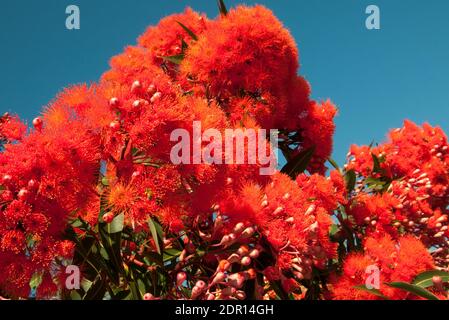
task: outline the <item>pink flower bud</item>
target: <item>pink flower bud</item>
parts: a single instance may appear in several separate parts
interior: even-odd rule
[[[254,233],[255,231],[253,227],[249,227],[247,228],[242,232],[241,237],[243,238],[247,238],[251,237]]]
[[[195,286],[201,288],[199,289],[204,289],[206,285],[204,281],[200,280],[198,280],[195,285]]]
[[[155,300],[155,297],[150,293],[145,293],[144,298],[143,296],[144,300]]]
[[[260,253],[261,252],[257,249],[254,249],[250,252],[249,256],[250,258],[255,259],[259,257]]]
[[[246,299],[246,295],[244,291],[237,291],[235,294],[236,298],[240,300],[244,300]]]
[[[2,179],[3,183],[7,183],[11,182],[12,178],[12,176],[8,174],[5,174]]]
[[[227,283],[232,287],[239,289],[243,286],[245,280],[245,276],[241,273],[235,273],[228,276],[228,280]]]
[[[251,263],[251,258],[247,256],[246,256],[242,258],[240,262],[243,266],[249,266]]]
[[[115,97],[114,97],[110,99],[109,104],[112,107],[117,107],[119,104],[119,99]]]
[[[234,233],[238,234],[242,232],[243,231],[245,227],[244,223],[240,222],[241,223],[236,224],[236,227],[235,225],[233,232],[234,230]]]
[[[151,97],[150,102],[153,103],[160,99],[162,97],[162,93],[160,92],[155,92],[157,93],[153,93],[155,94]]]
[[[24,189],[21,189],[18,193],[17,197],[18,197],[19,200],[25,200],[28,196],[29,193],[28,190]]]
[[[177,286],[182,286],[182,284],[186,281],[187,277],[187,276],[185,272],[179,272],[177,275]]]
[[[37,186],[37,184],[36,180],[32,179],[28,181],[28,188],[33,189]]]
[[[115,131],[119,130],[120,126],[120,123],[119,122],[115,120],[116,121],[112,121],[109,125],[110,128],[114,131]]]
[[[137,93],[141,88],[141,84],[140,82],[136,80],[137,81],[134,81],[131,87],[131,92],[133,93]]]
[[[223,282],[225,280],[226,276],[224,272],[218,272],[212,281],[210,285],[211,286],[212,286],[219,283]]]
[[[43,124],[43,122],[41,118],[39,117],[37,117],[33,119],[33,126],[34,126],[36,130],[41,131]]]
[[[105,214],[104,214],[102,218],[105,223],[107,224],[111,223],[114,219],[114,215],[111,213],[107,213]]]
[[[153,95],[156,91],[156,86],[153,84],[149,85],[149,86],[147,90],[147,92],[149,95]]]

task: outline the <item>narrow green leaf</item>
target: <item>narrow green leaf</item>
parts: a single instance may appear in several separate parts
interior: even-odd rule
[[[369,289],[364,285],[357,285],[359,286],[354,286],[354,288],[359,290],[368,292],[385,300],[389,300],[388,297],[387,297],[381,293],[378,289]]]
[[[419,286],[423,288],[427,288],[432,286],[434,285],[432,279],[435,275],[441,278],[443,282],[448,282],[449,280],[449,273],[442,271],[437,270],[433,270],[431,271],[427,271],[420,274],[413,280],[413,284]]]
[[[334,159],[330,158],[327,159],[330,164],[336,169],[340,171],[340,168]]]
[[[102,277],[97,277],[97,278],[86,293],[84,297],[83,296],[83,300],[101,300],[103,299],[106,292],[106,286],[105,282],[100,278]]]
[[[225,16],[228,14],[228,11],[224,2],[224,0],[218,0],[218,7],[221,14]]]
[[[150,217],[148,221],[148,222],[151,233],[157,249],[157,251],[160,255],[161,254],[161,250],[159,244],[158,232],[157,231],[156,226],[154,222]]]
[[[420,297],[430,300],[440,300],[436,296],[427,290],[422,287],[416,285],[403,282],[394,282],[390,283],[384,283],[387,285],[394,288],[400,289],[413,294]]]
[[[356,182],[356,174],[354,170],[350,170],[346,172],[345,177],[347,191],[350,192],[354,190]]]
[[[381,171],[380,161],[378,157],[373,153],[372,152],[372,157],[374,165],[373,166],[373,172],[375,172],[380,173]]]
[[[193,40],[198,41],[198,38],[195,33],[183,24],[181,22],[177,21],[177,22],[189,35]]]
[[[160,57],[166,61],[171,62],[175,64],[181,64],[186,55],[183,54],[180,54],[171,56]]]
[[[188,49],[188,45],[184,40],[183,38],[181,43],[182,53],[183,53]]]
[[[306,170],[309,163],[312,158],[315,151],[315,147],[312,147],[308,149],[303,151],[296,156],[292,159],[282,168],[281,172],[288,175],[292,178],[295,179],[299,174],[304,172]]]

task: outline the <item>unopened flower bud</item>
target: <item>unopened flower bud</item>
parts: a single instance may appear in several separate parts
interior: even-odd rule
[[[244,291],[237,291],[235,294],[236,298],[240,300],[242,300],[246,299],[246,295]]]
[[[148,88],[147,87],[147,92],[149,95],[153,95],[156,91],[156,86],[154,84],[150,84]]]
[[[240,262],[243,266],[249,266],[251,263],[251,258],[247,256],[246,256],[242,258]]]
[[[114,131],[116,131],[120,129],[120,123],[118,121],[114,120],[115,121],[112,121],[109,125],[110,128]]]
[[[2,179],[3,183],[7,183],[11,182],[12,178],[12,176],[8,174],[5,174]]]
[[[225,280],[226,276],[224,272],[218,272],[212,281],[210,285],[211,286],[212,286],[219,283],[223,282]]]
[[[32,123],[36,130],[40,131],[42,129],[43,123],[42,119],[39,117],[35,117],[37,118],[34,118]]]
[[[19,200],[25,200],[27,198],[29,193],[28,190],[27,190],[23,188],[24,189],[22,189],[18,192],[17,196]]]
[[[231,265],[231,264],[232,263],[227,260],[221,260],[218,265],[217,270],[220,271],[225,272],[223,271],[228,271]]]
[[[114,97],[110,99],[109,104],[112,107],[117,107],[119,104],[119,99],[116,97]]]
[[[103,221],[107,224],[111,223],[113,221],[114,217],[115,216],[111,213],[105,213],[102,217]]]
[[[162,97],[162,93],[161,92],[157,92],[151,97],[150,102],[153,103],[160,99]]]
[[[249,227],[247,228],[243,231],[241,235],[243,239],[244,238],[248,238],[252,236],[253,236],[253,235],[255,231],[253,227]]]
[[[241,256],[244,256],[248,254],[249,253],[249,249],[247,245],[243,245],[241,246],[240,246],[238,250],[237,249],[237,253]]]
[[[144,298],[143,296],[144,300],[155,300],[155,297],[150,293],[145,293]]]
[[[184,272],[179,272],[177,275],[176,280],[177,286],[182,286],[182,284],[186,281],[187,277],[186,273]]]
[[[136,81],[138,80],[134,81],[131,87],[131,91],[132,93],[136,93],[141,89],[141,85],[140,81]]]
[[[235,232],[233,233],[239,234],[243,231],[245,227],[244,223],[240,222],[241,223],[237,223],[236,226],[235,226],[233,231]]]
[[[249,257],[253,259],[255,259],[259,257],[260,253],[261,252],[257,249],[253,249],[249,254]]]

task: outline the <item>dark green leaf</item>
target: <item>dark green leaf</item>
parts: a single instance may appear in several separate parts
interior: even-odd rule
[[[413,280],[413,284],[424,288],[430,287],[434,285],[432,279],[435,275],[441,278],[443,282],[448,282],[449,280],[449,273],[442,271],[437,270],[433,270],[431,271],[427,271],[420,274]]]
[[[106,283],[100,278],[102,277],[98,277],[91,286],[83,298],[83,300],[101,300],[103,299],[107,289],[106,288]]]
[[[354,170],[350,170],[346,172],[345,177],[347,191],[350,192],[354,190],[356,182],[356,174]]]
[[[177,257],[181,254],[181,251],[176,249],[171,248],[173,249],[168,249],[164,251],[163,258],[163,262],[168,261]]]
[[[354,288],[360,290],[368,292],[385,300],[388,300],[388,297],[384,296],[378,289],[369,289],[364,285],[357,285],[359,286],[354,286]]]
[[[227,15],[228,11],[224,2],[224,0],[218,0],[218,5],[220,13],[225,16]]]
[[[375,172],[380,173],[381,171],[380,161],[378,157],[373,153],[372,152],[373,164],[374,162],[373,168],[373,172]]]
[[[180,54],[178,55],[174,55],[172,56],[160,57],[166,61],[171,62],[175,64],[181,64],[185,56],[184,54]]]
[[[299,174],[304,172],[306,170],[309,163],[312,158],[315,151],[315,147],[312,147],[308,149],[303,151],[296,156],[292,159],[282,168],[281,172],[288,175],[292,178],[295,179]]]
[[[150,217],[148,221],[148,222],[151,233],[157,249],[157,251],[160,255],[161,253],[161,249],[160,249],[158,233],[156,227],[155,223]]]
[[[177,21],[177,22],[189,35],[193,40],[197,41],[198,39],[198,38],[192,30],[191,30],[183,24],[181,22]]]
[[[440,300],[436,296],[422,287],[416,285],[403,282],[394,282],[390,283],[386,283],[386,286],[387,285],[394,288],[400,289],[413,294],[420,297],[430,300]]]
[[[131,294],[131,291],[129,290],[123,290],[116,293],[115,294],[112,298],[112,300],[127,300]]]
[[[328,158],[328,162],[336,169],[340,171],[340,168],[334,159],[330,158]]]

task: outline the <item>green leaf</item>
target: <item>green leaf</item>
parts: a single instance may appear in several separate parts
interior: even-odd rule
[[[346,187],[348,191],[349,192],[353,191],[355,187],[356,181],[356,174],[354,170],[348,170],[345,175]]]
[[[183,38],[181,42],[182,53],[183,53],[188,49],[188,45],[184,40]]]
[[[106,285],[104,281],[98,276],[97,278],[86,293],[84,297],[83,296],[83,300],[101,300],[103,299],[107,289],[106,290]]]
[[[194,32],[187,27],[185,25],[178,21],[176,21],[189,35],[193,40],[198,41],[198,37],[196,36]]]
[[[378,289],[370,289],[368,288],[364,285],[357,285],[359,286],[354,286],[354,288],[359,290],[368,292],[385,300],[389,300],[388,297],[387,297],[381,293]]]
[[[107,224],[107,231],[109,234],[118,233],[122,231],[124,226],[124,215],[123,213],[116,216],[111,223]]]
[[[400,289],[413,294],[420,297],[430,300],[440,300],[436,296],[427,290],[422,287],[416,285],[403,282],[394,282],[390,283],[384,283],[387,285],[394,288]]]
[[[131,292],[130,290],[123,290],[116,293],[115,294],[112,298],[112,300],[128,300],[130,298]]]
[[[163,261],[165,262],[173,259],[178,257],[181,253],[181,251],[177,249],[172,248],[164,251],[163,256]]]
[[[380,173],[381,171],[380,161],[378,157],[373,153],[372,154],[373,161],[374,165],[373,168],[373,172],[375,172]]]
[[[412,283],[423,288],[425,288],[430,287],[434,285],[432,279],[435,275],[441,278],[443,282],[448,282],[449,280],[449,273],[442,271],[437,270],[433,270],[431,271],[427,271],[420,274],[414,279]]]
[[[333,167],[339,171],[340,171],[340,168],[334,159],[330,158],[327,159],[328,161]]]
[[[218,5],[220,13],[225,16],[228,14],[228,11],[224,2],[224,0],[218,0]]]
[[[39,286],[42,282],[43,273],[41,272],[35,272],[29,282],[29,284],[30,288],[35,289],[39,287]]]
[[[158,253],[161,254],[161,249],[160,249],[158,233],[157,231],[155,222],[150,218],[149,217],[148,223],[152,236],[156,246],[157,250]]]
[[[160,57],[166,61],[171,62],[175,64],[181,64],[186,55],[183,54],[180,54],[171,56]]]
[[[105,177],[104,176],[101,180],[101,183],[105,186],[109,186],[109,180]]]
[[[70,292],[70,298],[73,300],[82,300],[81,296],[80,295],[77,291],[74,290]]]
[[[71,222],[69,222],[70,225],[75,228],[79,228],[83,226],[84,225],[82,221],[80,219],[76,219]]]
[[[306,170],[309,163],[312,158],[315,151],[315,147],[312,147],[308,149],[303,151],[297,155],[292,159],[282,168],[281,172],[288,175],[293,179],[295,179],[299,174],[304,172]]]

